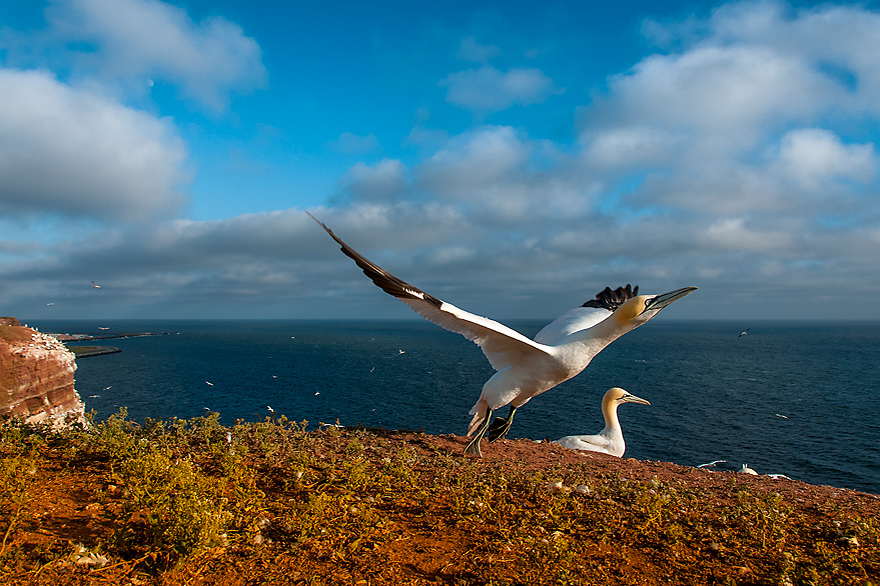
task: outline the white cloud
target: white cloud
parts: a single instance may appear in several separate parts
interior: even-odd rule
[[[643,60],[628,73],[611,79],[609,95],[589,117],[590,122],[601,127],[617,123],[645,125],[679,133],[689,133],[691,143],[703,153],[707,148],[723,157],[752,148],[764,133],[791,120],[810,116],[827,109],[829,101],[841,95],[841,90],[820,74],[809,63],[759,47],[747,46],[720,47],[707,44],[678,55],[655,55]]]
[[[529,156],[530,147],[527,142],[520,139],[512,127],[485,127],[473,132],[458,136],[439,151],[425,161],[420,172],[422,185],[446,197],[466,198],[478,191],[494,185],[504,185],[516,178]]]
[[[684,144],[684,136],[679,136],[668,130],[647,126],[620,126],[598,131],[589,135],[581,136],[584,147],[584,156],[587,162],[607,169],[621,166],[670,164],[676,152],[680,152]]]
[[[405,166],[398,160],[385,159],[373,166],[369,166],[364,163],[358,163],[350,169],[340,182],[345,192],[351,195],[352,201],[377,202],[391,202],[398,201],[407,189],[407,172]]]
[[[39,213],[117,220],[135,221],[176,214],[185,199],[178,188],[187,179],[182,167],[186,157],[185,146],[167,124],[151,115],[124,106],[91,92],[68,87],[46,72],[0,69],[0,208],[6,213],[29,215]]]
[[[775,1],[725,4],[704,21],[692,19],[665,27],[653,22],[649,28],[672,48],[668,53],[647,56],[625,73],[609,78],[607,91],[583,109],[580,130],[584,168],[604,182],[610,192],[617,181],[624,209],[689,215],[693,221],[714,222],[781,213],[801,221],[801,231],[824,222],[822,214],[836,213],[835,222],[851,223],[854,212],[876,185],[877,158],[873,145],[852,129],[873,125],[880,91],[880,67],[872,56],[880,49],[880,14],[853,7],[823,7],[794,11]]]
[[[709,249],[717,249],[737,251],[754,251],[771,252],[786,248],[791,244],[789,237],[779,232],[762,232],[750,229],[743,218],[729,218],[714,222],[708,226],[701,244]]]
[[[261,60],[261,51],[254,39],[246,36],[238,25],[219,17],[211,17],[195,24],[182,9],[157,0],[59,0],[46,12],[54,32],[70,39],[89,41],[97,46],[97,54],[80,53],[80,66],[97,68],[112,78],[164,80],[177,84],[184,97],[200,102],[217,111],[225,108],[230,92],[248,93],[265,85],[266,71]]]
[[[830,131],[822,129],[802,129],[786,133],[782,138],[778,163],[780,172],[791,181],[806,189],[813,191],[828,187],[829,182],[836,180],[851,181],[864,184],[874,180],[877,167],[877,160],[873,145],[843,144],[840,138]]]
[[[514,105],[529,105],[542,102],[551,96],[561,92],[549,77],[536,68],[511,68],[505,74],[492,66],[484,66],[478,69],[451,73],[440,85],[448,87],[447,102],[471,110],[482,112],[504,110]]]
[[[458,57],[464,60],[476,62],[485,62],[501,53],[499,47],[492,45],[482,45],[476,42],[475,36],[466,37],[461,41],[458,53]]]

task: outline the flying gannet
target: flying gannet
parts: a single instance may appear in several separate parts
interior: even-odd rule
[[[613,290],[607,287],[593,299],[567,312],[541,330],[533,340],[496,321],[470,313],[437,298],[392,275],[357,252],[340,239],[324,224],[307,212],[339,244],[343,253],[352,259],[379,288],[405,303],[424,318],[450,331],[460,334],[480,346],[496,373],[484,384],[480,398],[469,412],[473,416],[466,435],[475,437],[465,447],[465,453],[481,456],[480,440],[487,432],[490,443],[503,438],[509,429],[516,410],[531,399],[580,373],[598,353],[617,338],[655,317],[663,308],[698,288],[691,286],[658,295],[638,295],[638,287],[633,288],[629,285]],[[492,412],[506,405],[510,405],[508,416],[492,422]]]
[[[608,390],[603,397],[602,410],[606,426],[596,435],[577,435],[563,437],[555,442],[569,449],[599,452],[622,457],[625,451],[625,442],[617,414],[618,407],[625,403],[632,403],[650,405],[647,400],[637,397],[618,387],[614,387]]]

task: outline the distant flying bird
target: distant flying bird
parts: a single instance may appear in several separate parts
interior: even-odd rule
[[[108,330],[111,328],[107,327],[100,327],[99,325],[98,329],[101,330]]]
[[[53,306],[56,304],[53,302],[49,302],[51,303],[46,303],[46,306]]]
[[[724,460],[716,460],[714,461],[696,466],[698,468],[714,467],[715,466],[720,463],[725,463],[728,461]]]
[[[426,319],[448,330],[461,334],[480,346],[496,373],[484,385],[480,398],[470,411],[473,418],[468,429],[468,436],[475,435],[465,448],[465,453],[481,456],[480,441],[486,432],[490,442],[502,439],[510,428],[515,411],[533,397],[550,389],[581,372],[600,351],[620,336],[652,319],[665,307],[698,288],[687,287],[659,295],[638,295],[638,288],[621,287],[613,291],[607,287],[592,300],[562,315],[539,332],[532,340],[496,321],[467,312],[437,298],[394,276],[361,255],[341,240],[324,224],[309,214],[341,247],[342,252],[351,258],[375,284],[389,294],[401,300]],[[492,411],[510,404],[509,416],[492,421]]]
[[[778,414],[774,414],[779,418],[788,419],[788,416],[787,416],[780,414],[776,413]]]
[[[621,458],[625,452],[625,442],[617,414],[618,407],[625,403],[632,403],[650,405],[647,400],[637,397],[618,387],[608,389],[603,398],[602,405],[602,411],[605,423],[605,427],[596,435],[584,435],[566,436],[556,441],[556,443],[573,450],[581,450],[605,453]]]
[[[214,386],[214,384],[208,381],[205,381],[206,384],[210,386]]]
[[[274,413],[275,411],[272,407],[267,405],[267,409],[270,413]]]
[[[741,332],[738,336],[738,337],[742,337],[748,334],[748,332],[750,329],[751,328],[747,328],[747,329]]]
[[[96,284],[95,281],[91,281],[94,288],[100,288],[100,285]]]

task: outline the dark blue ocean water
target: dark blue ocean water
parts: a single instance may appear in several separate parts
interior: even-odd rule
[[[617,385],[652,402],[651,406],[623,405],[619,412],[627,444],[626,457],[694,465],[722,458],[738,466],[745,462],[760,473],[782,473],[794,479],[880,493],[880,324],[753,322],[747,336],[737,337],[744,324],[716,322],[673,322],[661,318],[620,338],[598,355],[581,375],[534,399],[519,411],[509,436],[538,439],[595,433],[603,427],[599,401],[607,388]],[[267,406],[293,420],[418,430],[433,434],[465,434],[469,411],[492,370],[479,348],[462,337],[420,320],[346,322],[340,321],[40,321],[28,324],[46,332],[98,332],[98,326],[110,327],[109,332],[171,332],[167,335],[110,340],[104,343],[120,348],[122,353],[79,359],[75,385],[89,410],[95,410],[100,421],[125,406],[131,419],[201,416],[209,409],[220,413],[223,424],[232,424],[238,418],[255,421],[268,415]],[[544,323],[522,321],[511,325],[531,337]]]

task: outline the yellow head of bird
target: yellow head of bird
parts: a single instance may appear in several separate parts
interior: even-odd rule
[[[647,306],[647,301],[652,296],[641,295],[632,298],[627,301],[614,312],[615,319],[622,325],[629,324],[644,312]]]

